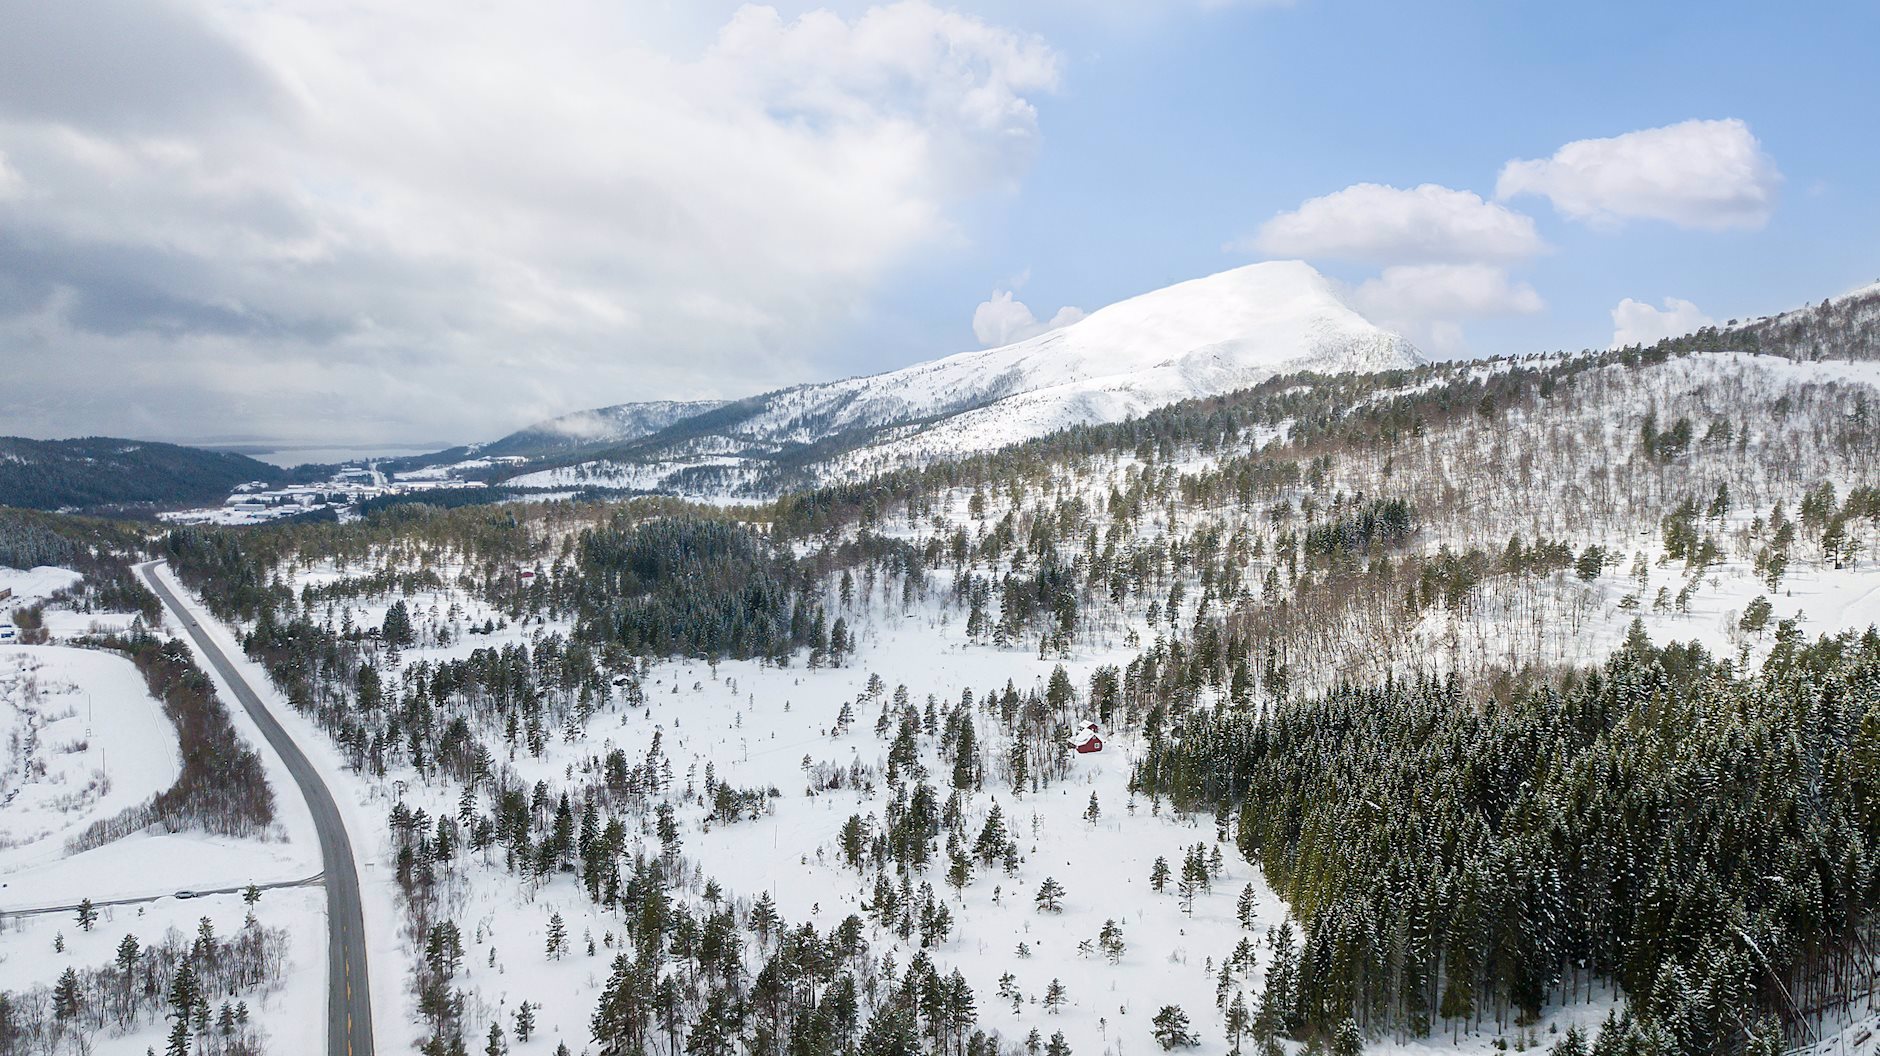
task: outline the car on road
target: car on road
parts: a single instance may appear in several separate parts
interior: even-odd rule
[[[174,897],[180,900],[186,900],[196,898],[198,893],[189,889],[182,889],[175,892]]]

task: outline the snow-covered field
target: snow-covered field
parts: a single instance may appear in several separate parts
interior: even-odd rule
[[[204,920],[222,941],[239,934],[250,910],[239,893],[182,899],[168,896],[137,904],[99,907],[97,922],[88,930],[80,926],[73,912],[0,917],[0,991],[20,992],[52,983],[65,969],[94,970],[112,965],[127,936],[143,947],[154,947],[169,939],[187,944],[199,937]],[[253,908],[256,921],[265,928],[284,928],[290,937],[281,976],[286,983],[244,989],[234,995],[212,994],[215,1005],[227,999],[245,1005],[268,1053],[313,1055],[325,1049],[318,1039],[324,1020],[324,943],[306,939],[325,932],[325,894],[318,886],[265,891]],[[125,1031],[112,1027],[86,1036],[86,1051],[101,1056],[143,1056],[147,1050],[164,1051],[169,1025],[161,1018],[146,1018]]]
[[[1222,968],[1245,938],[1254,958],[1231,973],[1230,988],[1255,1001],[1269,957],[1269,932],[1285,920],[1284,906],[1206,815],[1176,816],[1163,804],[1132,797],[1127,787],[1136,738],[1107,732],[1104,752],[1073,757],[1067,777],[1021,795],[989,775],[985,791],[962,794],[964,832],[977,832],[996,803],[1021,853],[1016,870],[978,864],[960,890],[943,883],[944,861],[917,879],[953,916],[951,934],[925,949],[943,974],[958,968],[978,996],[979,1027],[1020,1045],[1031,1032],[1063,1033],[1073,1052],[1114,1056],[1155,1051],[1149,1020],[1162,1005],[1180,1004],[1195,1021],[1202,1056],[1228,1051],[1215,1001]],[[1049,661],[1024,648],[998,649],[967,642],[958,614],[935,602],[919,602],[910,613],[886,604],[848,613],[861,631],[854,659],[842,668],[769,667],[752,662],[655,661],[645,679],[645,705],[629,709],[616,699],[573,738],[553,737],[540,758],[515,750],[501,761],[521,783],[563,788],[615,748],[640,758],[657,735],[671,766],[689,880],[674,896],[701,905],[709,879],[742,906],[768,894],[786,921],[830,929],[852,912],[867,919],[873,878],[843,864],[839,832],[852,814],[878,826],[884,807],[887,742],[874,728],[900,685],[918,709],[932,697],[944,711],[970,689],[977,699],[1006,685],[1039,690],[1060,663],[1080,687],[1100,664],[1126,662],[1134,652],[1120,642]],[[494,1022],[510,1028],[519,1003],[531,1003],[544,1052],[558,1041],[592,1053],[588,1024],[626,924],[618,912],[596,906],[571,874],[538,884],[507,869],[498,855],[465,855],[461,881],[449,884],[444,903],[465,936],[466,1025],[474,1038]],[[348,772],[332,750],[315,753],[336,787],[350,790],[349,817],[364,856],[370,930],[385,937],[373,951],[380,1045],[407,1048],[418,1033],[415,996],[398,977],[419,951],[370,919],[398,920],[386,813],[395,800],[439,818],[458,813],[461,789],[396,768],[379,780]],[[1488,1052],[1603,1019],[1609,996],[1553,1008],[1538,1024],[1421,1041],[1373,1044],[1372,1052]],[[1173,882],[1159,894],[1149,877],[1157,857],[1177,866],[1196,843],[1223,856],[1220,872],[1187,912]],[[401,663],[464,657],[477,647],[533,642],[565,625],[534,623],[402,651]],[[727,824],[709,817],[706,777],[727,786],[778,791],[761,817]],[[416,619],[471,626],[492,610],[453,590],[405,597]],[[923,946],[871,922],[864,934],[872,952],[904,966]],[[871,775],[865,788],[814,789],[813,775],[841,770]],[[946,792],[946,770],[931,736],[920,738],[926,779]],[[1065,888],[1061,912],[1039,911],[1033,898],[1048,877]],[[569,952],[553,957],[545,950],[550,919],[558,913],[568,930]],[[1095,944],[1108,921],[1120,928],[1124,947],[1113,963]],[[389,597],[352,606],[359,626],[382,620]],[[999,760],[1005,746],[982,715],[983,754]],[[332,583],[341,573],[321,565],[297,574],[297,583]],[[660,852],[649,823],[628,848]],[[1240,895],[1249,888],[1250,927],[1238,921]],[[1054,981],[1064,989],[1062,1006],[1046,1007]],[[296,717],[295,730],[316,741],[320,733]],[[870,674],[882,676],[884,691],[868,694]],[[848,729],[835,728],[845,705],[852,711]]]
[[[83,578],[73,570],[50,566],[40,566],[30,570],[23,570],[0,567],[0,590],[11,590],[13,596],[0,603],[0,609],[7,611],[42,600],[79,582]]]
[[[238,705],[229,708],[236,731],[260,752],[276,796],[277,824],[261,839],[226,838],[193,831],[140,830],[76,853],[72,842],[91,826],[145,803],[174,784],[181,768],[176,731],[131,661],[115,653],[60,643],[99,630],[125,631],[136,618],[128,613],[82,612],[56,604],[42,613],[53,642],[43,645],[0,645],[0,733],[8,753],[0,768],[0,989],[20,993],[52,984],[67,966],[83,971],[106,967],[127,933],[151,947],[173,931],[192,937],[205,916],[224,938],[241,928],[247,908],[236,894],[177,899],[174,894],[306,881],[320,873],[319,853],[308,812],[287,772]],[[302,1052],[298,1041],[324,1032],[325,895],[318,885],[267,890],[256,913],[263,926],[287,929],[287,981],[239,993],[273,1052]],[[160,1020],[121,1030],[114,1026],[86,1035],[87,1052],[133,1056],[164,1045],[167,1028]],[[48,566],[25,573],[0,571],[0,585],[14,586],[16,598],[36,602],[80,582],[78,573]],[[100,921],[86,932],[70,912],[37,912],[86,900],[99,904]]]
[[[494,817],[493,784],[583,801],[616,748],[626,760],[664,759],[668,777],[606,808],[627,825],[624,859],[662,854],[654,804],[674,807],[682,874],[671,896],[701,912],[722,898],[744,911],[766,898],[786,921],[828,931],[855,913],[879,976],[926,955],[943,976],[957,969],[977,997],[977,1026],[1014,1047],[1059,1033],[1076,1056],[1131,1056],[1155,1051],[1148,1020],[1165,1004],[1186,1009],[1206,1056],[1229,1050],[1221,1009],[1237,992],[1254,1005],[1288,911],[1210,814],[1181,815],[1127,787],[1142,745],[1133,729],[1104,730],[1102,753],[1051,755],[1042,785],[1015,787],[994,694],[1042,692],[1060,665],[1080,701],[1101,666],[1126,667],[1157,639],[1180,641],[1211,604],[1275,637],[1296,669],[1295,695],[1347,680],[1454,671],[1466,680],[1504,671],[1602,662],[1638,619],[1655,642],[1696,640],[1721,656],[1765,657],[1785,619],[1808,636],[1880,624],[1880,519],[1848,513],[1840,556],[1828,554],[1822,514],[1790,536],[1783,573],[1763,568],[1777,514],[1799,524],[1802,495],[1829,483],[1836,500],[1875,483],[1873,453],[1835,429],[1880,377],[1874,365],[1709,354],[1636,370],[1593,368],[1501,418],[1468,413],[1385,445],[1338,450],[1269,485],[1222,485],[1291,425],[1250,427],[1223,445],[1076,457],[1037,476],[922,495],[918,508],[884,509],[868,531],[925,557],[905,580],[870,566],[853,601],[826,582],[820,601],[856,635],[843,667],[658,659],[645,663],[632,705],[621,678],[533,752],[491,712],[457,715],[494,766],[470,790],[433,765],[420,773],[394,743],[385,774],[362,773],[309,717],[292,712],[228,628],[195,610],[327,776],[340,800],[362,867],[380,1048],[404,1052],[424,1030],[409,972],[422,950],[405,925],[392,807],[438,819]],[[441,865],[440,912],[463,930],[464,1035],[474,1040],[530,1005],[541,1050],[594,1051],[589,1022],[630,925],[623,910],[596,903],[572,871],[515,869],[499,840]],[[393,654],[366,638],[388,701],[423,701],[414,668],[498,648],[572,638],[574,625],[482,596],[468,585],[488,570],[427,537],[348,557],[285,562],[276,572],[329,629],[380,628],[395,601],[408,608],[417,642]],[[918,714],[971,716],[984,782],[956,792],[934,718],[916,736],[917,773],[954,815],[942,837],[971,842],[996,809],[1017,853],[948,877],[948,854],[908,877],[904,896],[951,921],[923,939],[876,919],[878,871],[846,861],[844,827],[881,833],[895,792],[885,776],[903,701]],[[277,759],[264,750],[283,816],[277,838],[262,842],[144,834],[22,872],[0,907],[42,904],[105,873],[161,889],[300,878],[318,868],[310,824]],[[1048,545],[1074,578],[1099,561],[1127,580],[1126,601],[1080,581],[1076,632],[1046,647],[1034,626],[1009,648],[968,632],[962,577],[1026,576]],[[1369,1039],[1372,1054],[1485,1053],[1547,1045],[1568,1026],[1597,1024],[1617,998],[1555,993],[1538,1022],[1518,1027],[1491,1017],[1469,1032]],[[1416,510],[1416,530],[1390,548],[1339,562],[1299,548],[1302,533],[1356,509],[1360,497],[1401,497]],[[1458,601],[1405,600],[1422,570],[1471,552],[1479,568]],[[581,511],[542,516],[540,588],[566,569]],[[1158,858],[1177,871],[1194,848],[1220,861],[1193,900],[1150,883]],[[1700,505],[1694,529],[1715,548],[1701,564],[1667,551],[1666,514],[1689,500]],[[421,567],[443,586],[365,594],[355,578]],[[1683,419],[1689,458],[1660,458],[1638,440]],[[1567,554],[1544,571],[1511,571],[1510,540]],[[754,793],[759,806],[730,821],[713,808],[718,787]],[[310,920],[295,936],[298,963],[319,964],[325,933]],[[539,478],[560,487],[595,482],[579,467]],[[747,935],[752,972],[775,944]],[[561,918],[567,951],[548,951],[550,920]],[[1036,904],[1046,882],[1063,886],[1059,909]],[[1606,556],[1583,576],[1574,561],[1597,544]],[[293,1037],[314,1037],[318,1021],[289,1020]],[[608,480],[657,484],[642,466]],[[1759,628],[1743,622],[1760,598],[1770,609]],[[1220,685],[1198,690],[1203,706],[1225,699]],[[1500,363],[1476,371],[1478,382],[1508,373]],[[55,631],[80,614],[51,612]],[[260,742],[236,708],[237,729]]]
[[[173,783],[180,769],[175,730],[129,660],[107,652],[49,645],[45,646],[0,646],[0,734],[7,744],[7,757],[0,773],[0,910],[28,904],[20,888],[22,880],[68,853],[66,844],[92,824],[149,799]],[[120,879],[107,873],[98,878],[112,884]]]

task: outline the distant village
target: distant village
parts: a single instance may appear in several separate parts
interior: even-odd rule
[[[463,479],[457,472],[525,459],[499,457],[478,459],[450,466],[431,467],[389,476],[371,464],[342,466],[327,481],[278,487],[260,480],[237,486],[221,506],[161,513],[160,517],[170,523],[240,525],[266,523],[330,510],[345,521],[359,505],[373,499],[424,492],[484,488],[483,481]]]

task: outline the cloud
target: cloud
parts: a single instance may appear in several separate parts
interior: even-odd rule
[[[1653,219],[1695,229],[1760,228],[1768,221],[1782,177],[1744,121],[1730,120],[1698,120],[1601,139],[1580,140],[1564,145],[1550,159],[1509,161],[1498,178],[1496,196],[1503,200],[1530,193],[1547,197],[1562,214],[1577,220],[1610,226],[1627,219]]]
[[[1373,183],[1361,183],[1305,202],[1295,210],[1274,215],[1243,247],[1276,257],[1330,258],[1381,263],[1513,261],[1530,257],[1546,249],[1530,217],[1467,192],[1429,183],[1407,190]]]
[[[266,102],[275,86],[253,58],[209,21],[176,0],[91,0],[83,4],[8,4],[6,33],[0,35],[0,115],[149,133],[197,126],[231,112],[231,101]]]
[[[658,4],[636,15],[607,0],[558,0],[481,9],[474,19],[444,0],[361,6],[345,0],[102,2],[107,5],[35,5],[0,45],[0,340],[15,356],[0,432],[268,435],[483,439],[533,419],[632,398],[733,396],[802,378],[826,328],[847,317],[885,274],[921,249],[958,240],[950,215],[960,203],[1023,178],[1040,134],[1033,100],[1058,86],[1059,58],[1042,40],[917,0],[874,6],[847,18],[819,11],[791,21],[764,7],[742,7],[699,46],[652,24],[681,16]]]
[[[1433,353],[1454,354],[1463,350],[1462,320],[1540,312],[1546,307],[1542,298],[1529,283],[1513,280],[1502,268],[1488,263],[1401,265],[1387,267],[1377,276],[1362,283],[1352,294],[1353,305],[1380,324],[1401,331]]]
[[[1012,291],[995,291],[990,300],[977,305],[973,317],[973,331],[978,341],[986,347],[998,347],[1024,340],[1074,323],[1084,318],[1086,313],[1080,308],[1069,306],[1061,307],[1047,323],[1039,322],[1029,307],[1016,299]]]
[[[4,153],[0,151],[0,200],[21,195],[25,192],[24,180],[17,171],[10,166]]]
[[[1663,310],[1630,298],[1623,299],[1610,313],[1615,327],[1611,347],[1620,348],[1635,345],[1650,345],[1665,338],[1680,336],[1715,324],[1715,320],[1703,312],[1692,302],[1678,298],[1666,297]]]

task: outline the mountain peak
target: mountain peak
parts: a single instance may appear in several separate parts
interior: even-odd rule
[[[770,467],[812,457],[823,474],[881,458],[914,460],[995,448],[1074,425],[1118,421],[1171,403],[1248,388],[1276,375],[1294,372],[1370,372],[1416,366],[1423,358],[1407,340],[1368,321],[1343,300],[1335,283],[1302,261],[1273,261],[1246,265],[1117,301],[1068,326],[998,348],[974,350],[872,376],[794,387],[727,406],[708,418],[686,417],[603,459],[640,468],[613,474],[637,487],[691,491],[707,477],[717,487],[759,488]],[[591,426],[588,418],[553,429],[564,436],[570,425]],[[532,483],[560,480],[552,471]]]

